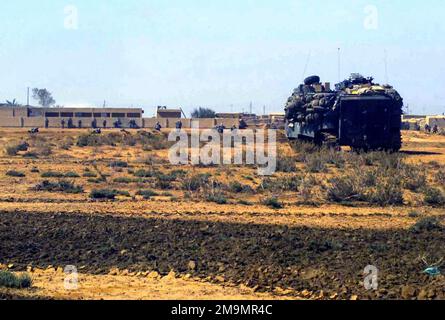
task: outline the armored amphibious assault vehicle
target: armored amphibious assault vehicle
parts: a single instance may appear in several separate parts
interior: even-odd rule
[[[401,119],[403,107],[403,99],[393,87],[388,85],[380,85],[373,82],[373,78],[366,78],[359,74],[352,74],[350,78],[335,85],[335,89],[331,89],[329,83],[321,84],[319,76],[312,76],[305,79],[304,83],[294,90],[286,105],[286,133],[289,140],[297,139],[311,141],[319,145],[324,145],[332,147],[349,146],[353,149],[362,150],[379,150],[396,151],[400,150],[402,144],[401,133]]]

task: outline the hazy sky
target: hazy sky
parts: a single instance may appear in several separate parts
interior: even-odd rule
[[[265,104],[268,112],[280,112],[292,89],[300,83],[307,63],[306,75],[317,74],[325,81],[338,82],[337,48],[342,47],[341,77],[345,78],[352,72],[373,75],[379,83],[387,80],[398,89],[414,113],[445,113],[445,4],[439,0],[342,1],[310,0],[223,0],[71,0],[22,0],[4,1],[0,5],[1,44],[0,49],[0,100],[17,98],[21,103],[26,103],[26,87],[46,87],[52,92],[59,105],[102,105],[105,99],[110,106],[143,106],[148,117],[152,115],[156,105],[181,106],[188,112],[195,106],[208,106],[220,111],[247,110],[251,100],[257,113],[261,113]],[[385,50],[387,58],[387,72],[385,72]]]

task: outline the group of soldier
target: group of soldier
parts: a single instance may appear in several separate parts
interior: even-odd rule
[[[438,134],[439,132],[439,128],[437,124],[433,126],[433,128],[428,124],[426,124],[424,128],[425,132],[429,133]]]
[[[242,119],[239,120],[239,126],[233,125],[231,129],[233,131],[238,129],[242,130],[247,129],[248,126],[246,122]],[[220,133],[222,134],[226,129],[226,127],[222,123],[213,128],[216,130]],[[180,120],[176,122],[175,127],[177,131],[181,131],[183,126],[182,120],[181,122]],[[158,121],[155,125],[155,130],[160,132],[162,130],[162,126],[160,122]]]
[[[66,122],[64,118],[61,121],[61,126],[63,130],[66,127],[70,129],[75,128],[74,123],[72,118],[69,118]],[[240,119],[238,126],[235,125],[231,127],[232,132],[233,131],[238,129],[242,130],[247,129],[248,125],[243,119]],[[220,133],[222,133],[227,129],[222,123],[213,128]],[[93,119],[90,126],[94,129],[100,129],[96,119]],[[175,127],[178,131],[182,130],[183,124],[180,120],[176,122]],[[113,128],[121,128],[122,124],[120,120],[118,120],[113,123]],[[129,122],[130,128],[139,128],[135,120],[132,120]],[[160,132],[162,129],[162,124],[158,121],[155,125],[154,129]],[[83,126],[82,120],[78,120],[77,128],[82,128]],[[103,120],[102,125],[104,129],[107,128],[107,120]],[[49,119],[45,119],[45,128],[49,128]]]
[[[72,118],[69,118],[66,122],[64,118],[61,121],[61,126],[63,130],[66,127],[70,129],[75,128],[74,122]],[[91,126],[94,130],[95,129],[99,128],[98,123],[96,119],[92,119]],[[122,123],[119,119],[114,122],[113,123],[113,127],[116,128],[120,128],[122,127]],[[130,128],[138,128],[138,126],[135,120],[130,120],[129,124]],[[108,124],[107,120],[103,120],[102,125],[104,129],[108,128]],[[83,124],[82,120],[78,120],[77,127],[78,128],[83,128]],[[49,128],[49,119],[45,119],[45,128]]]

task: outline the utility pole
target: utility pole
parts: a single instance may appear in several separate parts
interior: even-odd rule
[[[264,104],[263,109],[263,114],[265,117],[266,113],[266,107]]]
[[[106,100],[104,100],[103,104],[103,108],[106,108]]]
[[[29,104],[30,100],[29,102],[30,98],[30,89],[28,86],[27,91],[27,105],[29,108]]]
[[[250,102],[250,114],[252,114],[253,108],[253,104],[254,103]]]

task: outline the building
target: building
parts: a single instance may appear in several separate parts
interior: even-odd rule
[[[217,118],[224,119],[241,119],[242,115],[242,113],[217,113],[216,116]]]
[[[171,118],[175,119],[182,118],[183,111],[181,110],[183,109],[169,109],[166,107],[158,107],[157,110],[157,118],[163,119],[167,119]]]
[[[434,128],[436,126],[440,129],[445,130],[445,116],[428,116],[426,120],[426,123],[432,128]]]
[[[68,127],[69,122],[75,128],[91,128],[95,123],[97,127],[119,127],[123,128],[142,127],[143,110],[140,108],[53,108],[27,107],[22,107],[0,106],[0,127],[39,127],[60,128],[63,126]]]

